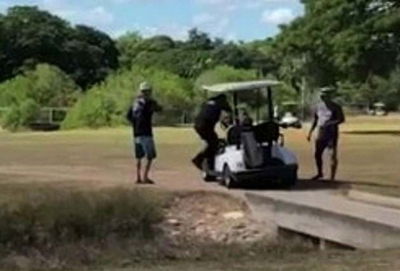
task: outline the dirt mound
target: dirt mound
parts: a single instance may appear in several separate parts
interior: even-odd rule
[[[169,239],[176,239],[200,242],[215,242],[227,244],[238,243],[249,243],[261,240],[267,238],[271,233],[266,225],[253,219],[249,210],[244,202],[226,194],[213,192],[195,192],[191,193],[187,193],[176,196],[168,207],[166,218],[161,227]]]

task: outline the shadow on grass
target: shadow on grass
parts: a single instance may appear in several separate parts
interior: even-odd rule
[[[353,135],[379,135],[396,136],[400,136],[400,130],[367,130],[365,131],[353,131],[343,132],[344,134]]]
[[[285,187],[281,185],[277,184],[273,184],[266,182],[264,183],[250,182],[239,184],[237,188],[239,189],[252,190],[263,190],[280,191],[278,190],[287,191],[305,191],[328,190],[346,190],[350,189],[354,186],[363,186],[376,188],[393,189],[400,189],[400,185],[382,184],[378,182],[349,181],[343,180],[332,181],[328,180],[318,180],[300,179],[295,186],[291,187]]]
[[[347,189],[352,186],[348,182],[336,181],[328,181],[322,180],[318,181],[302,179],[297,182],[296,186],[289,187],[279,184],[267,182],[262,183],[258,182],[249,182],[243,183],[238,185],[238,189],[253,190],[266,190],[277,191],[281,190],[286,191],[297,191],[328,190]]]

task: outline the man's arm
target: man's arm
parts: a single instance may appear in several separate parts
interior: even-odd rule
[[[152,108],[153,112],[159,112],[163,111],[162,105],[161,107],[156,100],[152,100]]]
[[[315,112],[314,117],[314,119],[310,130],[308,135],[307,138],[308,141],[311,141],[311,138],[314,131],[317,125],[318,121],[318,116]]]
[[[335,119],[328,121],[325,126],[330,126],[339,125],[345,122],[345,118],[344,113],[342,107],[338,105],[335,110]]]

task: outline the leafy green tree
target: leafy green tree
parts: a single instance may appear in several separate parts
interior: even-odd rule
[[[0,71],[0,81],[11,78],[16,75],[35,68],[38,63],[48,63],[56,66],[69,74],[78,84],[84,88],[105,78],[110,71],[118,68],[118,51],[113,40],[103,33],[89,27],[83,26],[71,27],[69,23],[45,11],[40,10],[36,7],[22,6],[16,6],[9,9],[5,16],[0,18],[0,63],[2,68]]]
[[[12,79],[0,84],[0,107],[5,107],[9,109],[1,121],[4,127],[14,130],[22,126],[26,125],[36,117],[39,109],[43,107],[68,107],[73,105],[76,101],[78,97],[78,88],[72,79],[62,71],[56,67],[45,64],[39,64],[34,71],[27,71],[24,75],[19,75]]]
[[[120,125],[125,123],[125,114],[128,108],[132,103],[134,98],[137,94],[137,90],[141,81],[149,81],[154,88],[154,94],[156,98],[163,106],[165,111],[163,114],[173,111],[181,114],[185,111],[189,111],[194,106],[192,87],[188,81],[176,75],[169,72],[153,68],[148,69],[146,68],[133,67],[132,69],[119,72],[109,76],[105,82],[92,88],[79,100],[68,114],[66,119],[63,124],[63,128],[68,129],[80,127],[91,127],[95,128],[99,127]],[[166,123],[167,119],[162,121]]]
[[[117,46],[118,49],[120,53],[119,60],[121,67],[128,69],[130,69],[134,63],[133,62],[133,61],[141,50],[140,45],[143,39],[142,38],[138,32],[130,32],[118,38],[116,42]]]
[[[186,44],[186,46],[192,49],[203,50],[210,50],[214,48],[214,46],[213,42],[207,33],[202,32],[197,29],[198,28],[194,28],[190,30],[189,31],[188,36],[188,40]]]

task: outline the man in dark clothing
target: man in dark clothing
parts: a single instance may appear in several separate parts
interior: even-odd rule
[[[338,165],[337,150],[339,135],[339,125],[345,122],[344,114],[341,106],[333,101],[332,100],[333,88],[323,88],[321,91],[321,102],[317,105],[312,126],[307,139],[310,141],[314,130],[318,127],[318,132],[315,147],[315,157],[318,173],[312,180],[318,180],[323,178],[323,154],[326,148],[331,149],[331,180],[335,180]]]
[[[135,100],[131,110],[132,110],[132,121],[134,136],[135,156],[137,160],[137,183],[144,183],[151,184],[155,183],[149,178],[149,173],[151,168],[152,162],[156,157],[156,150],[153,137],[152,120],[153,113],[162,111],[162,109],[156,101],[152,97],[152,87],[146,82],[141,83],[139,88],[140,94]],[[147,159],[147,164],[144,171],[143,178],[141,177],[142,160],[145,156]]]
[[[195,120],[195,130],[201,139],[205,141],[207,145],[205,149],[198,154],[192,161],[196,167],[202,170],[204,160],[207,159],[208,164],[208,168],[212,170],[214,167],[214,158],[218,150],[218,137],[215,131],[215,126],[220,119],[222,111],[230,113],[233,112],[227,100],[226,95],[222,94],[208,100],[203,104],[199,113]]]

